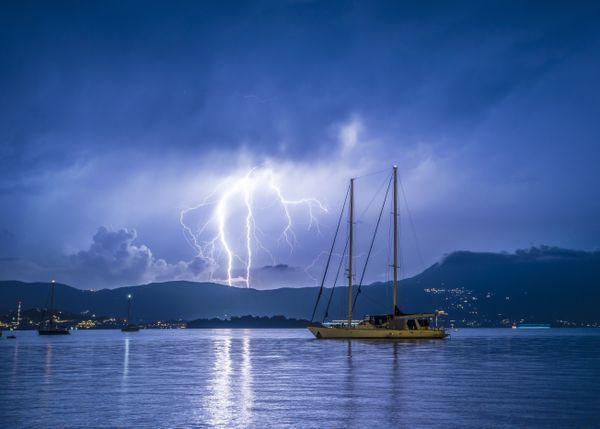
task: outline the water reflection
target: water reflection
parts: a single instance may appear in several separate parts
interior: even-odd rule
[[[464,330],[448,341],[317,341],[300,330],[270,331],[213,330],[150,331],[128,340],[119,333],[99,330],[78,333],[66,341],[41,337],[34,332],[20,334],[17,353],[16,343],[0,342],[0,427],[96,427],[108,424],[124,428],[151,427],[340,427],[487,427],[503,423],[507,427],[597,427],[600,392],[600,329],[578,331],[551,330],[548,334],[514,333],[509,330]]]
[[[47,342],[46,345],[45,361],[44,370],[44,382],[48,384],[51,380],[52,372],[53,346],[51,342]]]
[[[49,406],[53,399],[52,391],[54,386],[53,369],[53,345],[50,341],[46,340],[45,354],[44,359],[44,366],[43,364],[44,371],[43,380],[40,391],[41,395],[40,399],[42,406]]]
[[[241,398],[240,411],[240,423],[245,427],[249,426],[252,421],[252,411],[254,400],[252,385],[253,380],[251,354],[250,339],[250,333],[245,331],[242,341],[242,356],[240,374],[240,393]]]
[[[390,386],[388,394],[388,400],[386,420],[391,423],[401,421],[402,409],[402,405],[405,400],[402,394],[401,368],[400,359],[401,359],[400,350],[401,345],[396,341],[392,343],[391,357],[392,355],[389,381],[390,379]]]
[[[122,382],[122,387],[125,387],[128,378],[129,366],[129,345],[130,339],[131,338],[128,337],[124,338],[124,354],[123,361]]]
[[[349,427],[353,425],[355,414],[354,415],[355,407],[355,400],[357,392],[355,390],[355,379],[352,348],[352,340],[347,340],[346,353],[346,366],[345,371],[346,375],[344,383],[344,393],[343,397],[345,400],[345,405],[344,422],[343,427]]]
[[[18,368],[18,364],[19,358],[18,360],[19,352],[19,344],[20,343],[16,342],[14,344],[13,359],[12,372],[11,381],[14,385],[15,381],[15,377],[17,376]]]
[[[212,373],[212,379],[210,382],[210,387],[211,391],[208,397],[208,403],[206,404],[209,414],[209,425],[214,426],[223,427],[230,423],[233,416],[232,409],[231,375],[232,371],[231,352],[231,330],[224,330],[224,337],[214,339],[214,353]]]

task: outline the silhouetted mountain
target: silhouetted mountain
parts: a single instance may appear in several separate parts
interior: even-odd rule
[[[445,308],[455,320],[470,319],[471,312],[476,311],[479,321],[488,323],[504,319],[517,320],[522,318],[532,322],[576,321],[581,323],[598,322],[597,306],[600,298],[600,252],[577,251],[543,246],[519,251],[513,254],[497,253],[454,252],[421,274],[407,281],[405,291],[430,289],[430,293],[409,295],[410,303],[418,306],[433,303],[443,303],[436,296],[447,298],[452,304]],[[434,293],[432,289],[444,289],[445,293]]]
[[[404,312],[431,311],[437,309],[446,310],[457,325],[477,325],[494,326],[520,320],[567,325],[567,322],[594,323],[600,320],[596,307],[600,299],[600,252],[587,252],[541,247],[509,254],[458,252],[452,253],[417,276],[400,282],[399,305]],[[56,304],[59,309],[76,313],[86,312],[123,317],[126,312],[126,295],[133,294],[133,318],[140,321],[210,318],[221,318],[246,315],[263,316],[283,315],[295,318],[309,319],[319,288],[286,288],[267,290],[236,288],[210,283],[177,281],[95,291],[81,290],[61,284],[57,285]],[[15,307],[18,300],[23,301],[24,308],[44,307],[50,286],[45,283],[24,283],[16,281],[0,281],[0,311],[6,311]],[[356,318],[369,314],[391,312],[391,283],[376,283],[362,288],[354,313]],[[329,316],[333,319],[345,318],[347,309],[347,288],[339,287],[334,290]],[[316,320],[321,320],[331,289],[325,289],[317,313]]]
[[[246,315],[250,313],[257,316],[272,316],[280,314],[293,317],[305,316],[316,295],[315,288],[260,290],[241,288],[235,288],[217,284],[176,281],[93,291],[76,289],[62,284],[56,284],[56,308],[72,312],[88,312],[92,314],[105,314],[122,317],[126,314],[126,295],[133,294],[132,317],[138,320],[164,320],[208,318]],[[16,306],[17,301],[23,301],[23,308],[42,307],[46,305],[49,288],[49,283],[26,283],[15,281],[2,281],[0,285],[0,310],[5,311]]]

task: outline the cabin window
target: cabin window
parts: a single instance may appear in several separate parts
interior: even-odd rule
[[[387,322],[388,318],[388,316],[383,315],[381,316],[369,316],[369,320],[368,318],[369,323],[373,325],[378,326],[382,325]]]

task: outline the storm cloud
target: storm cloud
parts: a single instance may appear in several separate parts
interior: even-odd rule
[[[179,220],[181,210],[196,206],[228,178],[241,176],[254,166],[274,169],[288,198],[316,197],[331,210],[319,217],[321,232],[308,231],[306,217],[297,217],[299,242],[293,251],[278,242],[282,214],[274,209],[261,220],[272,255],[258,252],[256,279],[267,272],[258,267],[284,265],[291,267],[281,279],[299,283],[307,268],[313,277],[323,266],[322,252],[327,250],[349,177],[366,175],[398,163],[410,210],[402,213],[403,274],[414,274],[453,250],[511,251],[543,243],[569,248],[592,249],[600,246],[599,130],[600,84],[596,76],[600,61],[600,6],[594,2],[433,2],[412,4],[395,2],[213,2],[108,1],[100,3],[60,1],[50,4],[22,1],[3,6],[0,18],[0,267],[0,278],[42,280],[59,275],[61,281],[98,287],[175,278],[206,279],[207,263],[186,243]],[[380,184],[380,176],[358,182],[358,206],[362,211]],[[370,210],[358,226],[360,246],[365,244],[377,210]],[[385,267],[368,272],[371,280],[385,280]],[[381,268],[386,266],[385,251],[378,256]]]
[[[84,288],[100,288],[147,283],[156,281],[177,280],[196,280],[205,278],[207,267],[205,261],[199,258],[193,258],[189,261],[180,261],[173,264],[167,263],[164,259],[156,258],[149,247],[136,243],[137,233],[134,229],[111,230],[105,227],[99,227],[92,239],[92,243],[89,248],[70,255],[66,255],[40,264],[25,260],[6,258],[0,259],[0,266],[5,270],[7,265],[16,270],[20,278],[25,280],[48,279],[57,277],[70,284]]]

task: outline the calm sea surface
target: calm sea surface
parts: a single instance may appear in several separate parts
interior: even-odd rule
[[[0,339],[0,428],[65,428],[278,427],[346,428],[353,427],[473,427],[555,427],[600,428],[600,329],[511,330],[507,329],[463,329],[442,341],[397,342],[357,340],[315,340],[305,330],[150,330],[126,334],[119,331],[78,331],[67,337],[39,337],[36,332],[17,332],[17,340]]]

